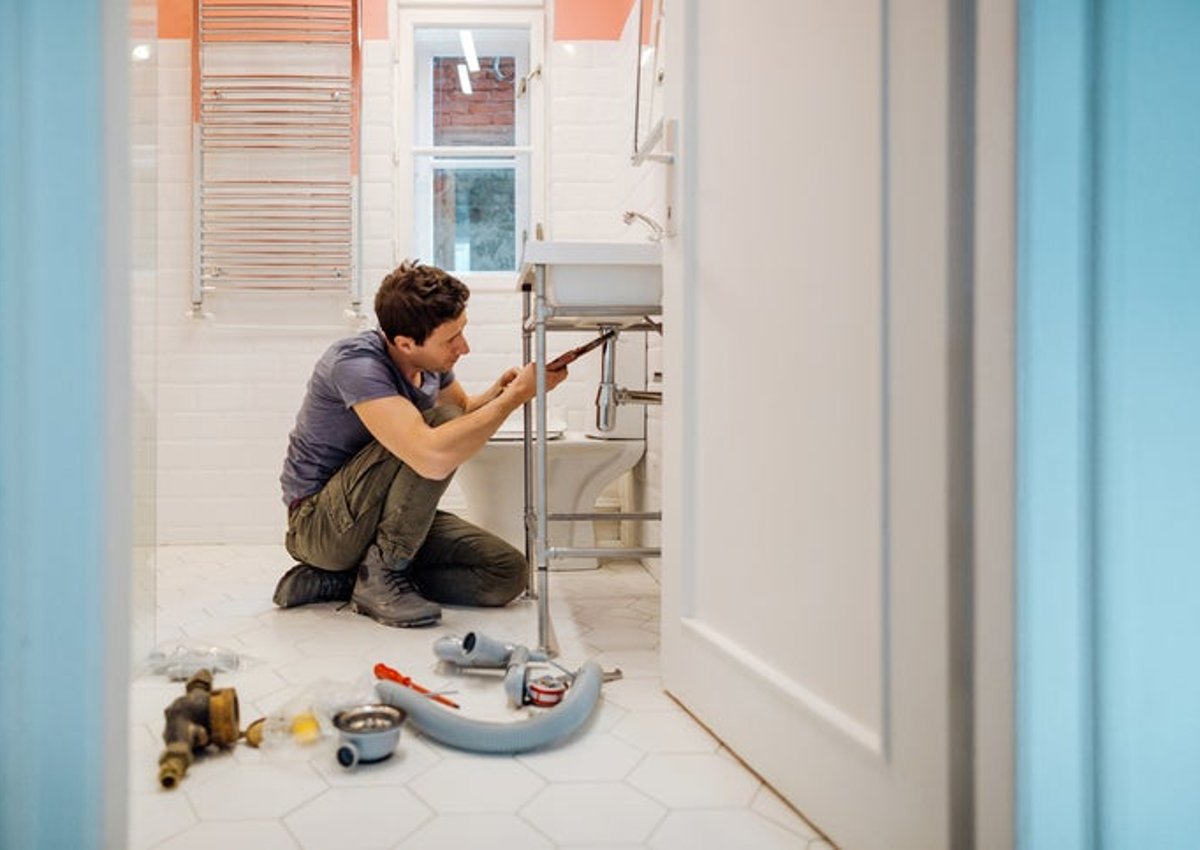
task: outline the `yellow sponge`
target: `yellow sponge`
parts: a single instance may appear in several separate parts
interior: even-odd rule
[[[321,736],[320,726],[313,712],[301,712],[292,719],[291,732],[298,743],[309,744],[316,742]]]

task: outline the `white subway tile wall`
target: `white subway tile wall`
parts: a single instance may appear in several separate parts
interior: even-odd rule
[[[409,185],[397,176],[393,160],[395,116],[391,44],[380,40],[364,44],[360,221],[364,320],[346,317],[347,297],[318,293],[212,293],[205,297],[204,318],[191,317],[193,160],[190,102],[190,44],[185,40],[160,40],[158,92],[159,144],[157,326],[157,527],[159,544],[278,543],[286,523],[277,480],[287,438],[313,362],[332,341],[373,323],[371,302],[376,284],[398,261],[405,242],[395,231],[395,200]],[[548,232],[552,238],[639,239],[645,235],[622,224],[621,212],[633,208],[662,220],[664,181],[660,166],[630,167],[635,40],[629,30],[620,42],[552,43],[545,79],[550,126]],[[478,291],[471,297],[469,338],[473,352],[460,364],[459,376],[470,393],[480,391],[520,357],[520,297],[514,292]],[[660,408],[650,407],[647,455],[618,490],[628,509],[655,510],[660,504]],[[597,363],[583,363],[552,397],[550,407],[573,428],[584,429],[593,421]],[[555,334],[553,347],[570,347],[587,335]],[[661,362],[659,338],[649,339],[650,372]],[[444,504],[452,509],[463,506],[461,494],[452,487]],[[658,540],[657,524],[646,524],[645,541]],[[632,523],[625,534],[638,535]]]

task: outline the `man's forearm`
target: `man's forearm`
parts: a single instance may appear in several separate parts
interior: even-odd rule
[[[470,414],[494,400],[500,395],[502,388],[495,384],[486,391],[478,395],[468,397],[465,412]]]
[[[486,399],[463,415],[432,429],[427,447],[430,452],[430,458],[438,468],[448,474],[480,450],[510,414],[524,403],[515,398],[507,396],[501,391],[487,398],[487,394],[471,398],[469,402],[474,403],[479,399]]]

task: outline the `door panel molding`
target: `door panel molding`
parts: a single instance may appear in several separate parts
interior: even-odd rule
[[[694,618],[684,618],[680,622],[684,636],[698,643],[697,648],[721,657],[730,663],[740,665],[748,679],[754,679],[762,690],[771,691],[782,706],[791,706],[792,710],[803,710],[822,722],[832,732],[841,736],[861,749],[867,755],[886,762],[882,732],[873,730],[796,680],[787,676],[760,656],[736,641]]]

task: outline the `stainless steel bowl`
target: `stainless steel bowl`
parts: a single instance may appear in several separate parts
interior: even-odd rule
[[[387,704],[368,704],[347,709],[334,715],[333,722],[340,733],[340,741],[336,756],[339,763],[346,769],[351,769],[360,763],[378,762],[391,756],[397,746],[401,726],[407,716],[403,710]]]

